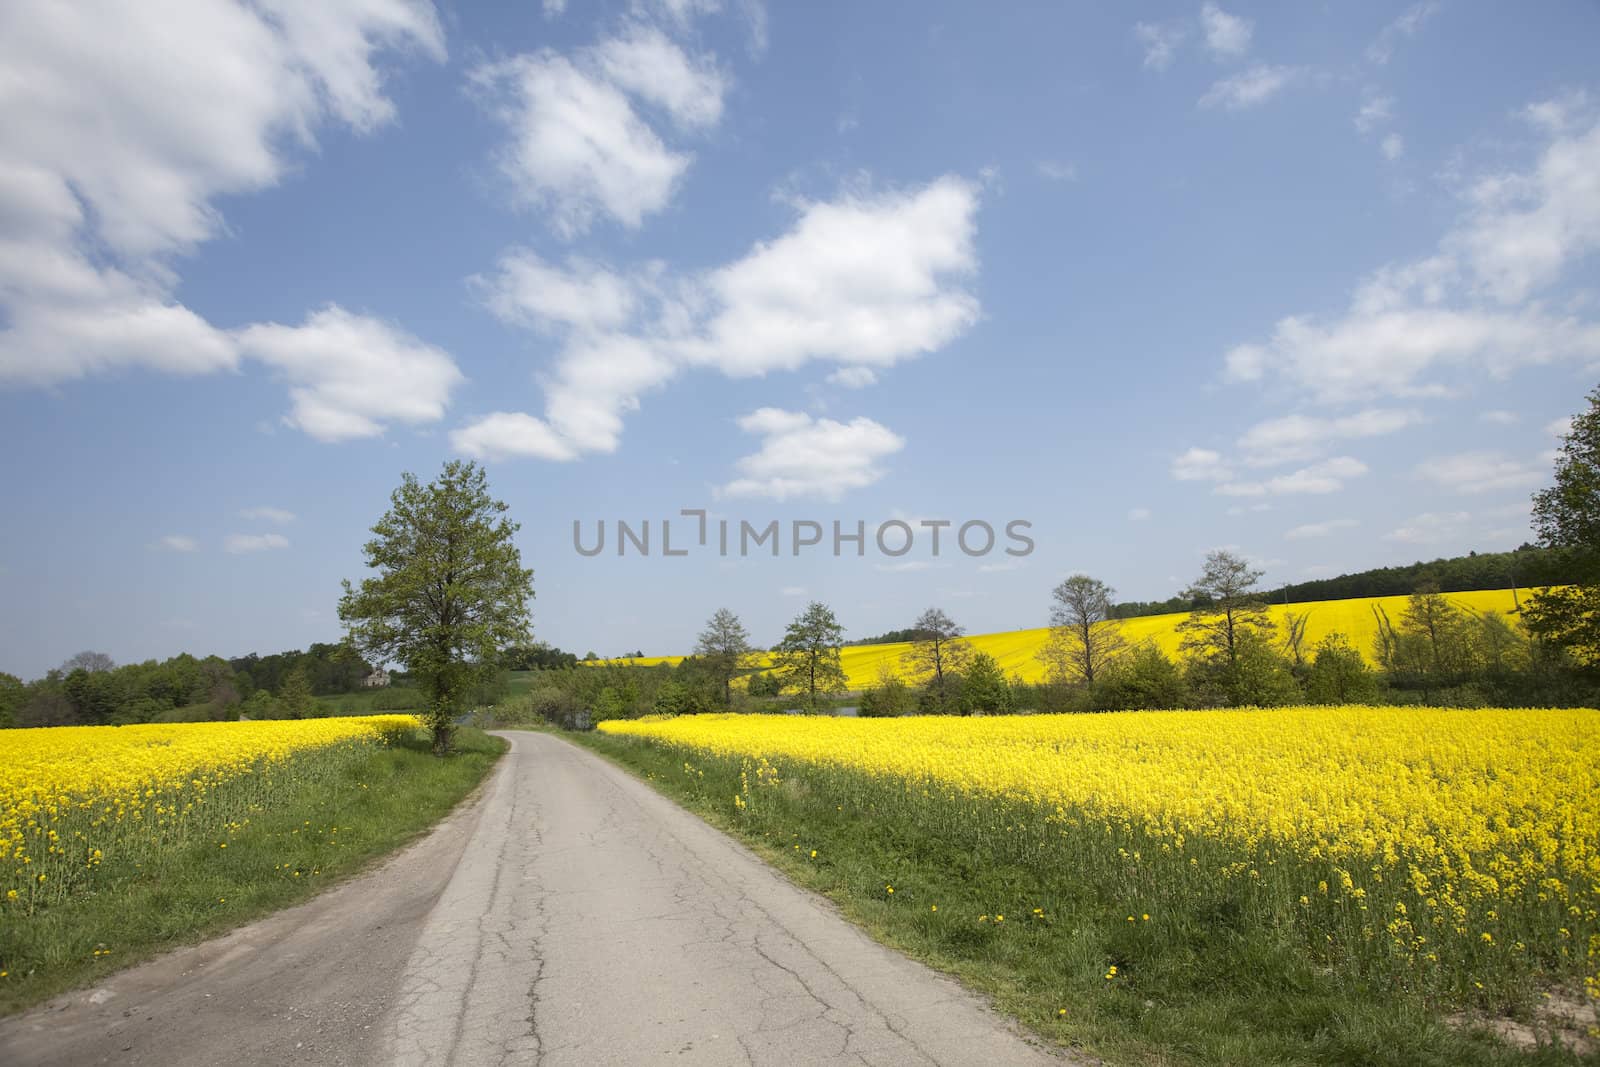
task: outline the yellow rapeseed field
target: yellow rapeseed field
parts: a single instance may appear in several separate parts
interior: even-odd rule
[[[1327,959],[1424,987],[1449,987],[1468,996],[1494,975],[1583,975],[1596,996],[1600,946],[1600,713],[1590,710],[1473,710],[1324,707],[976,718],[923,717],[877,720],[820,717],[715,715],[601,724],[601,730],[671,747],[698,766],[754,767],[882,819],[912,819],[960,844],[1037,863],[1101,871],[1126,890],[1128,909],[1144,913],[1191,897],[1232,895],[1272,928],[1293,927]],[[728,803],[741,812],[761,800],[743,787]]]
[[[229,837],[247,824],[251,813],[272,802],[275,781],[329,774],[370,748],[416,729],[417,721],[409,715],[303,720],[0,730],[0,899],[0,918],[13,908],[28,912],[93,886],[97,872],[111,865],[137,865],[164,851],[201,838],[225,849]]]
[[[1330,633],[1343,633],[1370,662],[1378,625],[1374,609],[1386,612],[1391,621],[1398,624],[1408,600],[1407,596],[1387,596],[1273,605],[1269,609],[1273,622],[1281,628],[1287,614],[1307,616],[1305,636],[1308,650]],[[1030,684],[1044,680],[1045,668],[1039,657],[1050,635],[1047,627],[974,635],[968,639],[975,649],[993,656],[1007,677],[1018,676]],[[840,658],[851,690],[877,685],[884,670],[908,681],[910,674],[902,659],[911,646],[905,643],[843,647]],[[1174,613],[1128,619],[1121,623],[1122,633],[1131,644],[1153,641],[1169,656],[1176,656],[1182,638],[1176,627],[1188,613]],[[1511,589],[1448,593],[1447,597],[1455,606],[1480,614],[1485,612],[1514,613],[1519,597]],[[620,661],[642,666],[679,663],[683,656],[662,656]],[[1524,590],[1519,596],[1525,602],[1527,594]]]

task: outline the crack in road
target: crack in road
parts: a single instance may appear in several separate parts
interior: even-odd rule
[[[872,941],[820,899],[785,880],[748,850],[612,765],[550,734],[510,733],[511,747],[471,809],[458,811],[431,835],[377,870],[308,903],[203,946],[178,952],[0,1026],[0,1061],[12,1064],[366,1064],[404,1067],[575,1066],[664,1063],[782,1067],[797,1064],[1029,1066],[1066,1063],[953,981]],[[330,1025],[329,1004],[348,1005],[346,1030]]]

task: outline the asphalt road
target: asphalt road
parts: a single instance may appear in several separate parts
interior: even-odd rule
[[[1019,1066],[1062,1063],[953,981],[874,943],[813,895],[796,888],[739,845],[613,766],[550,735],[513,733],[512,747],[478,797],[384,866],[304,904],[200,946],[176,952],[0,1024],[0,1064],[158,1064],[162,1067],[221,1064],[455,1065],[850,1064]]]

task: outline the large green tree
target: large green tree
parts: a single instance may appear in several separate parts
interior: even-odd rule
[[[774,650],[773,670],[783,687],[794,689],[803,695],[808,710],[817,710],[823,697],[843,691],[847,686],[847,679],[841,665],[840,650],[843,639],[843,629],[831,609],[819,602],[813,602],[787,626],[784,638]]]
[[[750,658],[752,650],[748,634],[738,616],[726,608],[721,608],[716,611],[699,637],[694,653],[701,661],[710,675],[719,683],[724,704],[731,704],[731,681]]]
[[[1588,395],[1588,409],[1574,417],[1556,460],[1553,485],[1535,494],[1532,519],[1544,547],[1569,550],[1570,585],[1537,592],[1524,614],[1528,630],[1550,646],[1566,649],[1577,662],[1591,669],[1600,669],[1600,387]]]
[[[354,588],[347,579],[338,609],[350,643],[375,662],[402,663],[423,692],[435,752],[448,752],[453,727],[473,686],[495,674],[500,650],[530,641],[531,570],[523,568],[513,537],[520,526],[503,516],[508,506],[490,497],[485,471],[474,462],[450,461],[437,479],[425,486],[409,472],[392,495],[390,509],[371,530],[375,536],[364,547],[365,563],[378,573]]]

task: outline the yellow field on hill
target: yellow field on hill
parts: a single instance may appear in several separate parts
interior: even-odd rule
[[[1397,624],[1406,606],[1407,596],[1387,596],[1311,602],[1271,606],[1272,619],[1281,626],[1286,614],[1307,615],[1306,645],[1308,649],[1332,632],[1341,632],[1370,660],[1377,627],[1374,607],[1385,612]],[[970,636],[973,647],[994,657],[1008,677],[1015,675],[1030,683],[1044,679],[1044,668],[1038,657],[1048,638],[1047,627]],[[845,647],[841,652],[842,663],[852,689],[876,685],[883,668],[904,677],[902,658],[911,646],[905,643]],[[1125,637],[1132,644],[1152,639],[1167,655],[1176,656],[1181,639],[1176,625],[1188,616],[1185,612],[1128,619],[1122,624]],[[1494,612],[1513,613],[1517,605],[1512,590],[1488,590],[1445,594],[1455,605],[1475,613]],[[658,656],[620,661],[642,666],[679,663],[683,656]]]

